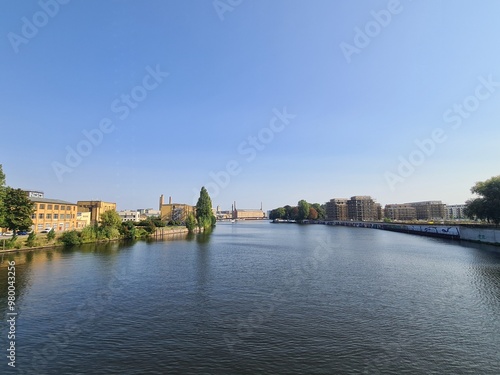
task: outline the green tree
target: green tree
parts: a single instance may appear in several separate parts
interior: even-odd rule
[[[210,197],[205,187],[202,187],[200,191],[200,196],[196,205],[196,218],[198,222],[198,226],[206,230],[210,228],[215,225],[215,218],[213,214],[212,207],[212,202]]]
[[[122,221],[121,218],[117,212],[113,210],[109,210],[104,212],[101,216],[100,221],[100,225],[104,228],[112,228],[119,229],[121,226]]]
[[[319,203],[315,203],[310,206],[315,209],[317,213],[318,214],[317,219],[322,220],[326,219],[326,205],[320,205]]]
[[[186,219],[186,226],[188,230],[190,233],[193,232],[197,224],[197,221],[195,216],[191,213],[190,213]]]
[[[34,224],[31,218],[35,211],[34,204],[28,197],[25,192],[20,189],[15,189],[8,187],[5,190],[5,196],[3,201],[3,205],[4,219],[3,217],[4,224],[7,228],[14,231],[15,233],[20,230],[27,231]]]
[[[304,200],[300,200],[298,203],[298,215],[297,219],[300,223],[301,222],[307,218],[309,216],[310,206],[308,202]]]
[[[5,212],[4,211],[4,201],[6,192],[5,181],[5,175],[3,171],[3,167],[1,163],[0,165],[0,228],[4,227],[5,226],[4,221]]]
[[[478,219],[487,220],[488,222],[492,222],[496,225],[500,224],[500,175],[499,175],[482,182],[478,182],[471,188],[471,192],[480,196],[466,202],[465,214],[470,217],[477,217]]]

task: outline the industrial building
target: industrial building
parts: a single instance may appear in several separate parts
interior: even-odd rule
[[[161,219],[165,221],[176,221],[185,222],[189,214],[195,214],[196,208],[190,205],[178,203],[172,203],[172,197],[169,197],[169,202],[167,205],[164,201],[164,195],[162,194],[159,201],[159,207]]]
[[[91,224],[95,224],[99,223],[101,215],[105,212],[111,210],[116,211],[116,203],[106,202],[98,200],[92,200],[88,201],[77,201],[77,208],[78,212],[90,212]]]
[[[35,211],[32,215],[33,224],[30,228],[36,233],[38,233],[45,229],[54,229],[54,231],[59,231],[72,230],[77,228],[77,204],[57,199],[51,199],[45,198],[43,192],[25,191],[28,197],[34,204]]]
[[[238,209],[236,206],[236,202],[233,203],[232,212],[232,218],[235,220],[262,220],[266,218],[266,214],[265,213],[262,209],[262,202],[261,204],[261,208],[259,209]]]

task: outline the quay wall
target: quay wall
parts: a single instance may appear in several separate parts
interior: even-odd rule
[[[315,224],[334,225],[378,229],[392,231],[411,234],[452,239],[455,240],[463,240],[483,243],[496,245],[500,245],[500,229],[485,228],[477,227],[473,228],[459,225],[445,225],[423,224],[403,224],[375,222],[338,221],[337,221],[305,221],[304,224]]]

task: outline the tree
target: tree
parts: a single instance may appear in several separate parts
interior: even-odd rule
[[[200,196],[197,202],[196,207],[196,218],[198,222],[198,226],[206,230],[210,228],[215,225],[215,218],[213,214],[212,207],[212,202],[210,197],[205,187],[202,187],[200,191]]]
[[[318,215],[317,219],[322,220],[326,219],[326,205],[320,205],[319,203],[315,203],[310,206],[315,209]]]
[[[312,220],[316,220],[318,217],[318,213],[315,208],[311,207],[310,206],[309,211],[308,219]]]
[[[3,218],[4,224],[7,228],[16,232],[21,230],[24,231],[28,231],[34,223],[31,218],[35,211],[34,204],[28,197],[25,192],[20,189],[15,189],[8,187],[5,190],[5,195],[3,201]]]
[[[1,163],[0,166],[0,228],[4,226],[5,226],[4,221],[4,215],[5,215],[3,202],[4,202],[6,190],[5,185],[5,175],[3,172],[3,167]]]
[[[308,202],[304,200],[300,200],[298,203],[298,216],[297,220],[300,222],[306,219],[309,215],[310,206]]]
[[[470,200],[466,202],[465,214],[470,217],[474,217],[492,222],[496,225],[500,224],[500,175],[491,178],[483,182],[477,182],[471,189],[471,193],[479,195],[479,197]]]
[[[101,226],[105,228],[114,228],[119,229],[121,226],[122,220],[118,213],[113,210],[109,210],[104,212],[101,216],[100,221]]]
[[[276,219],[285,219],[287,216],[287,212],[284,207],[278,207],[280,208],[273,209],[270,213],[269,218],[273,220]]]

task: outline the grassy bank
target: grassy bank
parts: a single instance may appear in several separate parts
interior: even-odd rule
[[[145,231],[138,231],[132,235],[128,233],[125,234],[113,231],[100,231],[96,228],[88,227],[80,231],[68,231],[57,235],[43,234],[37,234],[28,236],[6,237],[0,237],[0,252],[13,252],[17,251],[45,249],[93,243],[104,243],[124,240],[143,239],[162,239],[169,236],[180,234],[187,233],[186,227],[182,226],[169,226],[158,228],[152,233]]]

